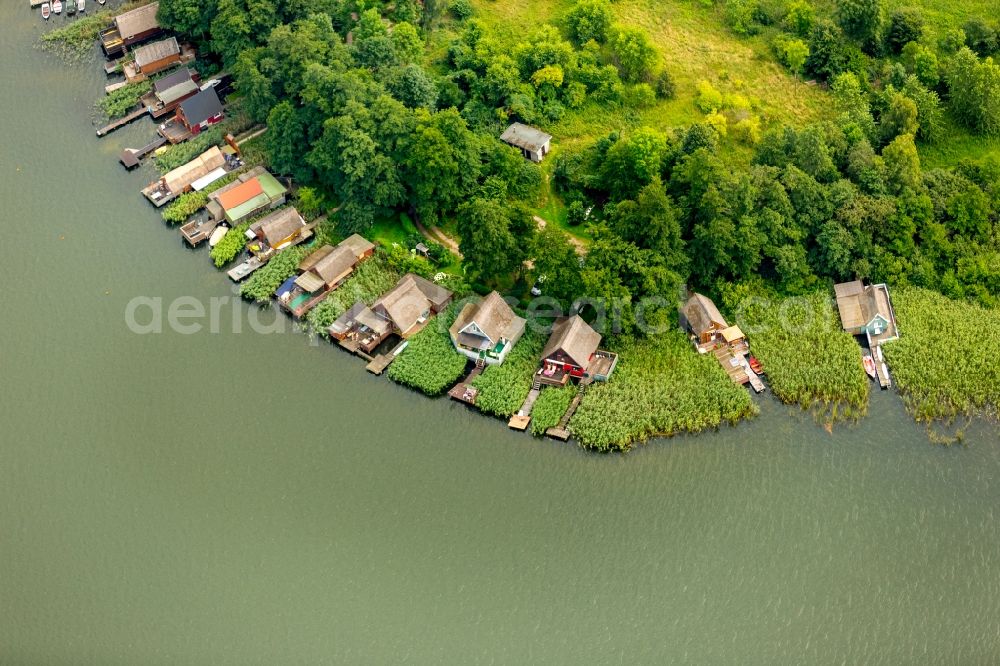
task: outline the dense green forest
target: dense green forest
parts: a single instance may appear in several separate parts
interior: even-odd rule
[[[722,283],[762,279],[782,293],[799,294],[850,276],[924,287],[993,307],[1000,288],[1000,163],[996,159],[962,160],[946,168],[922,168],[921,149],[938,141],[946,118],[985,138],[1000,134],[1000,67],[990,58],[998,49],[996,28],[980,18],[932,37],[919,8],[888,10],[880,0],[848,0],[816,8],[804,0],[729,0],[716,8],[736,36],[768,30],[775,57],[794,73],[820,82],[835,112],[813,122],[787,124],[759,111],[756,101],[703,80],[690,93],[699,121],[681,126],[623,124],[622,128],[559,148],[540,168],[497,139],[507,123],[516,120],[547,128],[561,121],[629,112],[678,95],[677,84],[659,56],[660,48],[643,29],[617,22],[617,5],[600,0],[580,0],[552,20],[516,36],[477,16],[477,5],[466,0],[380,3],[339,0],[161,0],[161,21],[200,43],[234,77],[243,112],[269,127],[266,142],[272,168],[322,192],[342,231],[364,231],[406,212],[428,226],[443,225],[460,240],[466,274],[479,284],[509,288],[546,274],[546,293],[569,303],[581,295],[607,298],[620,306],[626,330],[632,323],[631,305],[644,297],[674,298],[682,282],[715,293]],[[534,219],[542,193],[555,222],[538,232]],[[582,262],[569,235],[587,248]]]

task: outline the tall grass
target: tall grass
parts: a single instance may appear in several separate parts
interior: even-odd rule
[[[535,372],[539,366],[539,358],[544,341],[541,335],[527,330],[508,355],[503,364],[488,367],[477,377],[473,380],[473,384],[479,391],[475,405],[484,412],[500,417],[507,418],[517,412],[530,390]]]
[[[647,340],[622,342],[616,350],[621,354],[617,370],[607,383],[596,383],[590,386],[569,426],[582,446],[602,451],[629,449],[633,443],[643,441],[653,436],[702,431],[756,415],[759,410],[744,387],[734,385],[713,356],[697,354],[683,334],[674,330]]]
[[[900,326],[901,338],[883,347],[890,370],[909,410],[918,421],[949,420],[957,416],[990,413],[995,415],[1000,402],[1000,311],[984,309],[966,302],[952,300],[934,292],[916,288],[901,288],[893,291],[893,301]]]
[[[409,339],[409,344],[388,369],[388,377],[396,382],[416,389],[428,395],[433,396],[441,394],[462,377],[467,364],[467,358],[455,350],[447,331],[447,326],[455,319],[455,308],[451,307],[429,323],[426,327]]]
[[[532,418],[530,425],[532,433],[536,435],[542,435],[550,428],[557,426],[573,399],[577,391],[577,387],[573,385],[568,385],[564,387],[548,387],[542,389],[532,409]]]

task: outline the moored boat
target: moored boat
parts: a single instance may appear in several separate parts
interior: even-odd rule
[[[77,7],[78,11],[83,12],[84,12],[86,8],[86,3],[85,5],[86,0],[77,0]]]
[[[214,247],[219,243],[229,230],[229,227],[223,225],[216,228],[213,232],[209,239],[209,246]]]
[[[50,4],[48,2],[44,2],[41,8],[41,12],[43,19],[47,20],[50,18],[51,12]]]
[[[872,379],[876,379],[876,367],[875,363],[873,359],[870,355],[865,354],[863,357],[863,362],[864,368],[866,372]]]
[[[60,14],[62,10],[62,4],[61,0],[54,0],[52,7],[52,12],[56,14]]]
[[[759,360],[753,356],[749,356],[749,365],[751,369],[755,373],[759,375],[763,373],[763,367]]]

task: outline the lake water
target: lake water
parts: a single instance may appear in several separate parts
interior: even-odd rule
[[[597,456],[565,443],[533,439],[446,400],[430,400],[366,373],[360,360],[297,333],[262,335],[247,332],[254,310],[224,303],[220,333],[136,335],[125,324],[124,309],[135,296],[231,298],[230,281],[211,267],[205,250],[190,252],[137,193],[153,172],[124,173],[115,158],[123,146],[141,146],[153,131],[148,119],[98,141],[89,111],[105,80],[96,60],[70,66],[33,47],[43,22],[23,1],[3,0],[0,10],[0,67],[5,90],[0,97],[0,273],[3,279],[0,367],[0,664],[240,664],[393,663],[994,664],[1000,661],[1000,434],[995,426],[975,422],[963,447],[934,447],[891,392],[875,392],[867,419],[829,434],[801,413],[763,397],[756,421],[700,436],[654,441],[625,456]],[[233,308],[245,332],[233,332]]]

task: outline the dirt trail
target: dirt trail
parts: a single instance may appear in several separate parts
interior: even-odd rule
[[[575,250],[579,255],[584,256],[587,254],[587,248],[579,239],[569,234],[565,234],[569,242],[573,245]],[[548,223],[547,221],[539,216],[534,215],[533,218],[538,227],[539,231],[545,229]]]
[[[443,245],[447,248],[461,260],[463,256],[460,251],[458,243],[452,238],[445,234],[443,231],[436,227],[427,228],[418,220],[414,219],[414,223],[417,229],[422,235]]]

